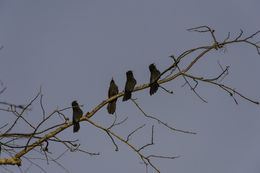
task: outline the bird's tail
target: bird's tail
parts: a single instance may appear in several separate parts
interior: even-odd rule
[[[159,85],[157,82],[153,82],[155,83],[151,83],[150,86],[150,95],[152,95],[157,92]]]
[[[116,109],[116,103],[117,102],[113,101],[109,103],[108,104],[107,109],[109,114],[114,114],[114,113]]]
[[[78,132],[80,128],[80,126],[79,122],[75,122],[73,126],[73,133]]]
[[[123,101],[126,101],[130,99],[131,97],[131,92],[129,92],[125,91],[125,93],[123,97]]]

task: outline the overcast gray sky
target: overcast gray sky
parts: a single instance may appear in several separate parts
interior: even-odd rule
[[[50,113],[55,109],[70,106],[71,102],[76,99],[83,107],[84,112],[91,110],[107,97],[107,92],[110,80],[113,76],[121,92],[124,87],[126,71],[133,70],[138,85],[149,82],[149,74],[148,65],[154,62],[161,71],[169,66],[172,62],[168,55],[178,55],[185,50],[204,45],[211,44],[211,39],[209,34],[187,32],[186,29],[201,25],[208,25],[216,30],[217,39],[223,40],[229,31],[234,38],[241,28],[247,36],[260,29],[259,17],[260,0],[160,0],[109,0],[88,0],[84,1],[58,0],[0,0],[0,45],[5,46],[0,52],[0,79],[8,89],[0,96],[0,101],[7,101],[18,104],[25,104],[36,95],[41,85],[43,90],[46,112]],[[155,145],[146,149],[144,153],[173,156],[181,155],[178,159],[172,160],[152,159],[163,173],[173,172],[184,173],[232,173],[260,173],[260,167],[260,124],[259,107],[236,96],[239,105],[235,104],[230,96],[219,88],[210,85],[200,84],[197,91],[209,102],[204,104],[187,86],[181,87],[184,82],[181,77],[162,86],[174,91],[173,96],[160,89],[154,96],[150,97],[148,89],[134,93],[133,96],[147,113],[155,116],[176,128],[198,132],[197,136],[170,131],[156,122],[145,119],[131,101],[122,103],[120,98],[117,104],[117,115],[121,120],[128,116],[126,124],[116,128],[116,132],[124,137],[132,130],[145,123],[146,127],[134,136],[131,141],[138,147],[150,141],[151,126],[155,124]],[[117,141],[119,148],[119,152],[114,152],[114,147],[107,135],[83,121],[79,134],[72,134],[72,127],[62,132],[59,136],[69,140],[79,139],[82,148],[91,152],[101,152],[100,156],[89,156],[82,153],[67,153],[59,161],[71,172],[91,172],[95,173],[106,172],[145,172],[145,168],[140,159],[128,146]],[[247,96],[255,100],[260,100],[259,66],[260,62],[260,57],[254,48],[244,44],[235,44],[227,47],[227,52],[213,51],[206,55],[192,70],[193,74],[206,77],[213,77],[221,72],[217,60],[224,66],[230,65],[230,73],[223,82]],[[114,119],[108,114],[105,107],[94,116],[92,120],[107,127]],[[65,172],[54,163],[48,165],[44,162],[40,162],[42,167],[49,172]],[[38,120],[41,115],[39,104],[35,104],[31,113],[27,119]],[[62,145],[54,145],[49,148],[50,152],[60,154],[64,149]],[[12,118],[10,114],[1,111],[1,125]],[[32,166],[28,172],[39,172],[38,167]],[[16,167],[8,166],[14,173],[19,171]],[[71,119],[71,109],[65,113]],[[7,171],[0,167],[0,172]],[[28,164],[21,168],[27,169]],[[156,172],[150,168],[149,172]]]

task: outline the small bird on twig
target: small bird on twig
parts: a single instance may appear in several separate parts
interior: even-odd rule
[[[80,108],[77,102],[78,101],[74,101],[72,102],[73,116],[73,130],[74,134],[76,131],[77,133],[80,128],[80,126],[79,121],[83,114],[83,112]]]
[[[130,71],[127,71],[126,73],[127,81],[126,79],[125,89],[125,93],[123,97],[123,101],[126,101],[130,99],[131,98],[131,94],[136,84],[136,81],[133,75],[133,73],[130,69]]]
[[[113,97],[111,96],[117,95],[119,91],[118,92],[118,87],[115,83],[113,79],[113,77],[110,83],[110,86],[108,92],[108,98]],[[108,103],[107,108],[109,114],[114,114],[114,113],[116,109],[116,104],[117,98],[113,100]]]
[[[149,65],[149,69],[151,73],[150,80],[150,85],[149,83],[150,87],[150,95],[152,95],[157,92],[159,85],[157,82],[159,78],[160,74],[160,72],[156,67],[154,63],[153,63]]]

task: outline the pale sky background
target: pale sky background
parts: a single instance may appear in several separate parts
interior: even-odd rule
[[[212,43],[209,34],[187,32],[186,29],[201,25],[210,25],[214,30],[218,40],[224,39],[229,31],[234,38],[241,28],[246,36],[259,30],[260,0],[133,0],[85,0],[46,0],[42,1],[28,0],[0,0],[0,45],[5,46],[0,52],[0,79],[8,89],[0,96],[0,101],[6,101],[17,104],[25,104],[34,97],[42,85],[44,97],[44,103],[47,113],[51,113],[54,109],[70,106],[71,102],[76,99],[83,107],[84,112],[91,110],[107,97],[107,92],[110,80],[113,76],[121,92],[124,88],[126,71],[133,70],[138,86],[149,81],[149,64],[154,62],[161,71],[169,66],[172,61],[168,56],[173,54],[177,56],[185,50]],[[260,107],[236,96],[239,105],[235,104],[230,96],[219,88],[201,83],[198,88],[200,95],[207,100],[207,104],[198,99],[187,86],[181,87],[184,82],[181,77],[162,86],[174,91],[174,96],[160,90],[153,96],[149,96],[148,89],[134,93],[133,96],[144,110],[149,114],[157,117],[176,128],[198,132],[194,135],[173,132],[154,121],[145,119],[142,114],[131,101],[122,103],[120,97],[117,103],[117,114],[120,120],[128,117],[127,123],[113,130],[125,138],[128,133],[142,124],[147,125],[130,140],[138,147],[150,142],[151,126],[155,125],[154,145],[146,149],[144,153],[181,157],[174,160],[152,159],[155,165],[164,173],[174,172],[179,173],[260,173]],[[145,168],[138,155],[121,142],[116,140],[120,151],[115,153],[113,144],[105,133],[84,121],[78,134],[72,134],[72,127],[57,135],[63,139],[72,140],[79,139],[82,148],[91,152],[100,152],[100,156],[90,156],[79,152],[75,153],[67,152],[59,161],[68,171],[80,173],[87,172],[95,173],[106,172],[118,172],[122,173],[145,172]],[[194,75],[206,77],[213,77],[220,73],[217,60],[224,66],[230,65],[230,73],[223,82],[231,87],[235,88],[246,96],[255,100],[260,100],[259,66],[260,62],[260,57],[254,48],[244,44],[235,44],[227,47],[227,53],[214,50],[201,59],[192,71]],[[106,127],[113,121],[105,107],[94,116],[92,120]],[[35,121],[41,119],[41,110],[37,102],[26,118]],[[66,172],[55,164],[41,161],[40,165],[48,172]],[[49,151],[55,154],[61,154],[65,148],[62,144],[50,146]],[[2,111],[0,126],[15,117]],[[42,171],[33,165],[27,172],[37,172]],[[14,172],[20,172],[15,166],[7,166]],[[25,162],[21,168],[24,172],[29,165]],[[67,110],[66,115],[71,119],[71,110]],[[25,130],[21,125],[17,131]],[[7,172],[1,166],[0,172]],[[152,168],[149,173],[155,172]],[[38,156],[27,154],[31,157]]]

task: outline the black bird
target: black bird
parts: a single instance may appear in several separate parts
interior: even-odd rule
[[[79,121],[83,114],[83,112],[80,108],[77,102],[78,101],[74,101],[72,102],[73,116],[73,130],[74,134],[76,131],[77,133],[80,128]]]
[[[155,64],[150,64],[149,67],[150,73],[151,71],[150,82],[150,95],[152,95],[157,92],[159,85],[157,82],[159,78],[160,74],[160,71],[156,68]]]
[[[108,92],[108,98],[113,97],[111,96],[117,95],[119,91],[118,92],[118,87],[115,83],[113,79],[113,77],[110,83],[110,86]],[[108,103],[107,109],[109,114],[114,114],[114,113],[116,109],[116,104],[117,98],[113,100]]]
[[[126,72],[127,81],[126,79],[125,89],[125,93],[123,99],[123,101],[126,101],[130,99],[131,98],[131,94],[136,84],[136,81],[131,70],[129,71]]]

